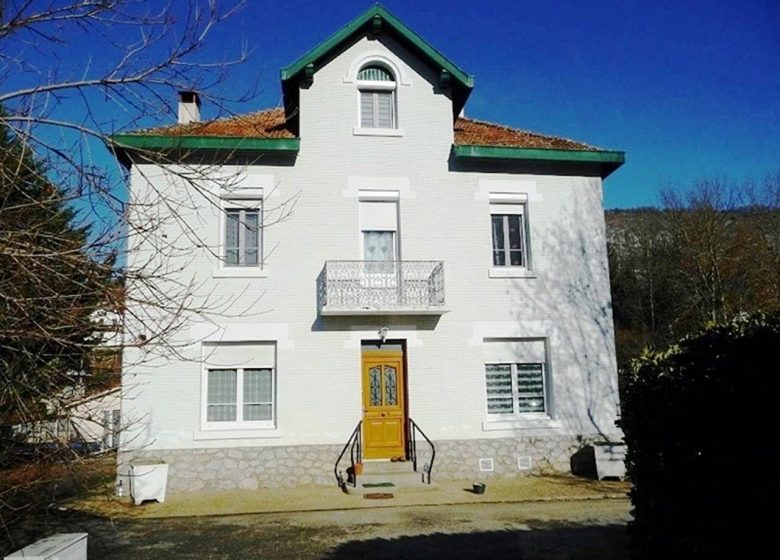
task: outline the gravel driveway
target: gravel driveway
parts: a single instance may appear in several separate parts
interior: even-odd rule
[[[626,524],[629,519],[630,503],[623,499],[562,502],[399,507],[378,509],[188,518],[112,520],[69,511],[59,512],[41,525],[28,528],[42,536],[57,532],[89,532],[89,557],[139,560],[165,558],[190,559],[239,559],[250,558],[347,560],[369,558],[373,560],[418,558],[427,560],[532,559],[629,559]]]

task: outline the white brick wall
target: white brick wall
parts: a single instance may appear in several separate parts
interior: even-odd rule
[[[207,249],[195,247],[163,207],[158,214],[168,239],[185,248],[180,257],[166,263],[183,282],[193,281],[198,294],[234,294],[230,314],[245,313],[241,318],[210,317],[215,324],[244,323],[237,337],[277,339],[278,402],[277,430],[265,433],[231,431],[222,438],[200,432],[201,369],[199,343],[182,349],[191,361],[165,357],[139,359],[139,350],[128,350],[125,359],[123,412],[133,431],[122,440],[128,448],[177,449],[237,446],[332,444],[343,442],[361,417],[360,353],[353,330],[372,332],[389,325],[391,339],[400,331],[410,332],[408,348],[408,400],[410,414],[432,439],[480,439],[502,437],[613,433],[618,401],[600,178],[596,177],[518,174],[498,166],[490,173],[450,171],[449,157],[453,138],[451,101],[435,90],[435,74],[417,62],[402,48],[385,38],[359,41],[315,74],[313,86],[300,92],[301,149],[294,166],[268,165],[261,157],[251,170],[277,186],[266,207],[300,194],[290,219],[265,229],[266,278],[214,278],[215,262]],[[356,188],[378,186],[400,190],[400,238],[402,259],[444,260],[447,313],[440,317],[322,317],[317,316],[316,279],[326,260],[360,259]],[[522,423],[503,430],[487,429],[482,337],[549,336],[554,423]],[[519,181],[529,193],[528,209],[535,278],[489,278],[491,239],[485,181]],[[355,61],[369,54],[382,54],[398,62],[408,84],[397,87],[401,137],[353,136],[358,117],[355,85],[344,81]],[[202,206],[197,212],[181,207],[183,221],[196,227],[206,245],[217,251],[220,215],[197,194],[186,198]],[[134,166],[131,180],[133,197],[143,199],[151,191],[173,185],[152,165]],[[181,341],[193,341],[199,327],[181,329]],[[139,240],[135,252],[153,251],[146,242]],[[187,190],[180,184],[177,198]]]

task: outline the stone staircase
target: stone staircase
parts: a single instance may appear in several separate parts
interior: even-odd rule
[[[423,472],[414,472],[412,461],[392,462],[388,460],[381,461],[364,461],[362,474],[357,476],[357,483],[355,487],[348,484],[345,488],[348,494],[365,495],[380,495],[384,498],[392,497],[402,491],[416,490],[416,491],[433,489],[434,485],[423,483]]]

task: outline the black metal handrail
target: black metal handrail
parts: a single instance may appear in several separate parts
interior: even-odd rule
[[[427,436],[411,418],[407,419],[408,427],[408,440],[407,445],[408,451],[408,455],[412,462],[414,471],[419,473],[417,466],[418,461],[417,454],[417,441],[416,434],[419,433],[429,445],[431,452],[430,462],[425,464],[422,470],[423,478],[423,482],[431,483],[431,474],[436,454],[435,446]]]
[[[362,419],[356,426],[340,453],[334,466],[334,475],[339,486],[343,488],[346,484],[357,485],[357,478],[355,472],[355,465],[362,462]],[[350,453],[350,468],[348,468],[348,474],[346,480],[339,470],[339,465],[342,459],[345,455],[348,449]]]

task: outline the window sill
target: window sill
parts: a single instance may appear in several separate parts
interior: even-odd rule
[[[532,270],[522,267],[493,267],[489,269],[489,278],[527,278],[532,279],[537,277],[536,273]]]
[[[375,136],[398,137],[403,137],[403,130],[399,128],[393,129],[371,128],[367,128],[353,127],[353,135],[358,136]]]
[[[269,276],[267,269],[252,267],[236,267],[232,268],[228,267],[222,267],[214,270],[212,276],[215,278],[265,278]]]
[[[518,430],[541,429],[558,429],[562,427],[562,423],[551,418],[547,417],[529,417],[527,418],[518,417],[510,419],[500,419],[488,420],[482,423],[482,431],[501,431]]]
[[[237,439],[277,439],[282,437],[282,432],[277,428],[228,428],[224,429],[211,427],[204,427],[200,430],[193,433],[193,440],[214,440]]]

